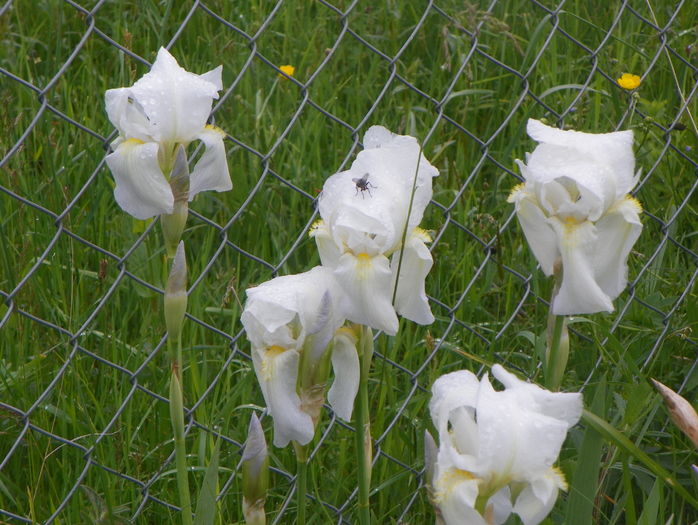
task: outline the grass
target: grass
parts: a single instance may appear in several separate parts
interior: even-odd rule
[[[434,231],[434,268],[426,283],[437,322],[425,328],[404,321],[396,338],[378,337],[370,385],[373,434],[380,446],[373,473],[372,511],[378,523],[429,523],[433,518],[420,477],[430,384],[444,372],[499,362],[540,382],[540,344],[552,283],[538,270],[505,197],[518,180],[514,162],[534,147],[525,134],[526,118],[543,118],[585,131],[635,130],[637,164],[644,172],[636,193],[644,208],[644,231],[629,260],[631,286],[616,302],[616,313],[587,316],[573,324],[572,350],[563,388],[572,392],[584,387],[585,402],[622,432],[695,495],[697,486],[689,470],[696,450],[672,424],[647,379],[654,376],[694,401],[697,389],[696,194],[696,8],[689,1],[678,9],[664,1],[638,2],[620,13],[603,2],[569,1],[557,13],[552,2],[467,3],[444,0],[426,10],[426,2],[286,2],[166,2],[82,2],[91,15],[63,1],[12,3],[0,16],[0,66],[4,72],[0,86],[1,157],[0,228],[0,403],[0,512],[6,520],[64,523],[177,522],[176,491],[167,398],[168,376],[160,293],[166,273],[159,225],[134,220],[119,209],[112,196],[113,180],[102,160],[112,129],[102,106],[105,89],[131,84],[148,66],[116,48],[108,39],[150,62],[165,43],[186,69],[201,73],[223,63],[224,95],[213,116],[231,138],[227,143],[233,191],[196,197],[185,234],[192,291],[185,332],[185,405],[195,408],[187,442],[193,487],[201,485],[217,433],[223,436],[219,476],[221,524],[241,521],[239,454],[251,412],[263,406],[239,320],[245,289],[274,275],[303,272],[320,261],[306,231],[314,212],[313,201],[327,176],[350,165],[362,133],[373,123],[417,136],[440,173],[423,225]],[[572,486],[569,495],[561,497],[546,524],[585,523],[581,517],[564,518],[584,494],[592,522],[617,524],[696,523],[698,511],[611,440],[593,445],[594,433],[581,424],[571,432],[559,462]],[[325,416],[318,445],[309,465],[310,523],[354,522],[353,431]],[[282,507],[293,486],[294,458],[290,449],[272,449],[272,490],[266,508],[277,523],[293,523],[295,500]],[[625,71],[645,75],[636,101],[613,82]],[[578,464],[598,456],[586,485],[574,477]],[[294,64],[295,80],[280,79],[272,65]],[[648,22],[669,29],[661,36]],[[262,421],[271,441],[271,420]]]

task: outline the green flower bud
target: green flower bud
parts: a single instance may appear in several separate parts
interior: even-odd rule
[[[242,458],[243,506],[243,512],[247,525],[264,525],[266,521],[264,508],[269,481],[269,463],[267,447],[262,427],[254,412],[249,425],[248,436]]]
[[[183,242],[180,242],[176,250],[175,255],[165,291],[164,306],[166,325],[168,335],[175,340],[179,339],[187,306],[187,290],[186,286],[187,278],[187,270],[184,246]]]

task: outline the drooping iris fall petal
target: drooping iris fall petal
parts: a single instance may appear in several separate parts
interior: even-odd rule
[[[122,141],[117,147],[115,151],[106,157],[106,161],[114,177],[116,184],[114,195],[117,202],[126,212],[138,219],[146,219],[153,216],[173,212],[174,198],[169,183],[161,171],[158,161],[159,144],[150,142],[144,143],[136,139]]]

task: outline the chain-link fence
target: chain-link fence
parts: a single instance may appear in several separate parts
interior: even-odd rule
[[[435,231],[431,247],[436,265],[426,284],[437,321],[431,328],[402,328],[413,337],[407,350],[379,335],[373,379],[383,385],[388,374],[397,378],[389,392],[374,390],[389,411],[374,416],[374,499],[396,523],[425,521],[421,450],[401,442],[405,433],[417,444],[426,425],[425,393],[436,375],[465,363],[504,361],[533,376],[537,365],[519,334],[542,327],[549,288],[525,246],[505,194],[521,179],[512,162],[534,147],[523,131],[529,116],[586,131],[636,130],[636,150],[643,175],[634,192],[644,205],[644,234],[631,259],[630,284],[598,332],[582,326],[574,332],[579,345],[621,345],[619,352],[657,374],[661,355],[671,355],[676,368],[660,365],[667,374],[681,378],[676,389],[694,388],[697,256],[695,207],[698,176],[695,112],[698,85],[696,11],[691,2],[504,2],[325,2],[165,2],[149,5],[120,1],[66,2],[6,2],[0,10],[3,47],[0,71],[2,251],[0,341],[0,514],[9,522],[67,523],[83,508],[107,509],[124,519],[157,524],[178,511],[172,497],[173,457],[168,435],[164,329],[159,317],[164,271],[158,223],[135,223],[115,206],[104,156],[115,133],[103,114],[103,90],[131,83],[146,70],[159,45],[167,45],[188,70],[201,73],[223,62],[226,84],[212,116],[226,132],[234,189],[228,194],[205,195],[193,203],[185,238],[192,260],[188,336],[202,357],[191,362],[186,399],[190,463],[203,468],[212,437],[224,439],[220,500],[239,500],[237,461],[252,402],[261,403],[238,318],[244,288],[276,275],[307,270],[315,254],[306,232],[316,217],[313,204],[325,177],[350,165],[365,130],[374,123],[417,136],[440,173],[425,223]],[[351,523],[356,492],[333,492],[327,486],[310,492],[320,522]],[[275,524],[292,522],[293,463],[273,462],[276,495],[269,504]],[[310,465],[333,464],[328,451],[351,439],[352,427],[330,416],[313,451]],[[597,380],[606,364],[601,353],[587,352],[570,384],[585,385]],[[640,74],[643,83],[635,95],[622,89],[615,80],[624,71]],[[293,78],[279,77],[281,64],[296,62]],[[396,486],[404,496],[397,503],[380,499]],[[193,50],[207,62],[200,66],[188,53]],[[87,83],[96,89],[87,96],[79,87]],[[65,482],[48,481],[57,470]]]

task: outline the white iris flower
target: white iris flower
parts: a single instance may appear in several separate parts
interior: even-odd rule
[[[330,403],[338,416],[349,421],[358,386],[359,364],[355,346],[347,342],[340,329],[332,350],[329,348],[337,331],[344,322],[341,292],[330,270],[322,267],[316,267],[302,274],[278,277],[247,290],[247,300],[241,319],[251,345],[254,368],[270,413],[274,421],[274,445],[282,447],[292,440],[304,446],[313,439],[316,420],[322,405],[326,376],[321,370],[329,364],[328,350],[332,352],[331,358],[335,373],[335,379],[329,394]],[[312,378],[319,378],[317,384]]]
[[[628,194],[638,181],[634,171],[635,160],[632,149],[633,137],[632,131],[595,134],[558,130],[531,119],[527,126],[527,133],[540,144],[527,156],[526,163],[516,160],[526,182],[514,188],[507,201],[515,203],[518,218],[530,246],[546,275],[553,275],[555,263],[561,262],[562,282],[552,307],[554,315],[567,315],[613,311],[613,301],[627,285],[627,258],[642,229],[639,217],[641,204]]]
[[[553,465],[557,459],[568,429],[579,420],[582,410],[581,393],[553,393],[519,379],[499,365],[495,365],[491,372],[506,388],[502,391],[494,391],[486,374],[480,382],[470,371],[459,371],[443,375],[434,383],[429,407],[434,424],[437,429],[440,443],[435,463],[427,466],[431,473],[431,496],[446,525],[497,525],[503,523],[512,512],[517,513],[525,525],[536,525],[542,521],[555,503],[559,489],[566,489],[565,477]]]
[[[180,67],[174,57],[161,47],[150,71],[130,87],[107,90],[105,95],[106,107],[109,119],[119,132],[119,136],[111,145],[113,152],[105,159],[116,181],[115,200],[126,212],[139,219],[172,213],[175,199],[168,179],[174,162],[176,149],[179,144],[185,146],[196,139],[204,143],[205,151],[190,174],[189,201],[198,193],[205,190],[226,191],[232,188],[223,141],[226,133],[214,126],[206,125],[214,99],[218,98],[218,91],[222,89],[221,66],[201,75],[190,73]]]
[[[319,209],[322,220],[315,224],[311,232],[316,241],[323,266],[330,267],[348,298],[347,318],[354,322],[382,330],[391,335],[397,332],[398,324],[397,313],[420,324],[431,324],[434,319],[427,300],[424,281],[434,261],[425,243],[431,240],[426,232],[418,228],[424,211],[432,196],[432,179],[439,171],[420,155],[420,148],[415,137],[397,135],[380,126],[372,126],[363,138],[365,149],[358,154],[350,169],[333,175],[325,183],[319,201]],[[406,236],[394,306],[393,296],[405,229]],[[414,180],[419,158],[416,186]]]

